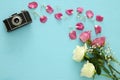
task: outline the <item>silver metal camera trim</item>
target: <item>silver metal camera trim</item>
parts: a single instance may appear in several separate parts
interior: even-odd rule
[[[12,24],[16,26],[20,25],[22,22],[22,18],[20,16],[16,15],[14,16],[13,16],[12,20]],[[19,22],[17,23],[13,20],[17,19],[15,18],[19,19]]]
[[[12,28],[10,24],[8,25],[10,25],[10,29],[13,30],[22,26],[26,24],[27,23],[27,19],[26,19],[24,14],[23,13],[22,11],[22,13],[26,22],[26,23],[23,24],[19,26]]]

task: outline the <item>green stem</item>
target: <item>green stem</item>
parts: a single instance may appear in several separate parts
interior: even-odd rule
[[[38,16],[40,16],[40,14],[38,14],[38,13],[34,11],[35,12],[31,12],[34,14]]]
[[[115,69],[112,65],[109,65],[113,70],[119,74],[120,74],[120,72]]]
[[[118,80],[117,76],[114,74],[113,70],[108,63],[108,66],[113,77],[113,80]]]
[[[104,66],[102,67],[103,69],[108,75],[112,77],[109,70]]]
[[[113,77],[109,75],[105,74],[101,74],[101,75],[112,79]]]
[[[112,60],[117,63],[119,66],[120,64],[120,62],[115,59]]]
[[[89,61],[90,60],[89,56],[85,55],[85,57],[84,58]]]

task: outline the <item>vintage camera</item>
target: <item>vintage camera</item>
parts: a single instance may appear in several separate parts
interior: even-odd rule
[[[12,16],[4,20],[3,21],[5,25],[8,32],[16,29],[23,26],[32,22],[31,16],[30,15],[28,11],[24,10],[22,11],[20,11],[22,12],[18,14],[16,13],[12,15],[10,15]]]

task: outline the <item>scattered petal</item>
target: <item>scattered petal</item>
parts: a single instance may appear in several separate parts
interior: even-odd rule
[[[79,37],[82,42],[86,42],[91,39],[91,31],[85,31],[81,33]]]
[[[96,33],[97,34],[101,33],[102,29],[101,26],[97,25],[96,24],[94,28]]]
[[[55,17],[57,20],[61,20],[63,15],[62,13],[57,13],[56,12]]]
[[[102,17],[104,16],[98,15],[96,17],[96,21],[101,22],[102,22],[104,18]]]
[[[36,2],[30,2],[28,5],[28,6],[30,9],[34,9],[38,7],[38,3]]]
[[[89,11],[86,11],[86,14],[87,18],[91,18],[95,15],[94,14],[91,10],[87,10]]]
[[[78,7],[77,10],[77,11],[80,15],[84,10],[82,7]]]
[[[79,22],[79,23],[76,24],[76,29],[79,30],[83,30],[84,28],[84,24]]]
[[[47,17],[43,15],[43,16],[40,17],[40,21],[41,23],[45,23],[47,21]]]
[[[67,16],[68,15],[72,15],[73,13],[73,9],[69,9],[67,10],[66,11]]]
[[[72,30],[69,34],[69,36],[71,40],[75,40],[77,38],[76,31]]]
[[[47,5],[46,8],[46,12],[50,14],[51,14],[55,11],[54,10],[50,5]]]

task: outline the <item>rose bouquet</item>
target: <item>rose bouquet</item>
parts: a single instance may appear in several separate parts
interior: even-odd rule
[[[81,33],[79,37],[81,41],[82,41],[84,45],[82,46],[76,46],[76,47],[73,52],[73,60],[77,62],[85,61],[85,65],[84,63],[82,70],[81,68],[81,76],[86,76],[84,77],[92,78],[92,77],[94,78],[96,74],[105,76],[111,78],[113,80],[120,80],[120,72],[112,66],[112,62],[115,62],[119,64],[117,65],[120,65],[118,61],[117,62],[113,56],[112,57],[112,52],[109,46],[106,45],[106,42],[105,37],[100,37],[96,38],[93,40],[91,40],[91,31],[85,31]],[[102,69],[104,72],[104,74],[102,74]]]

